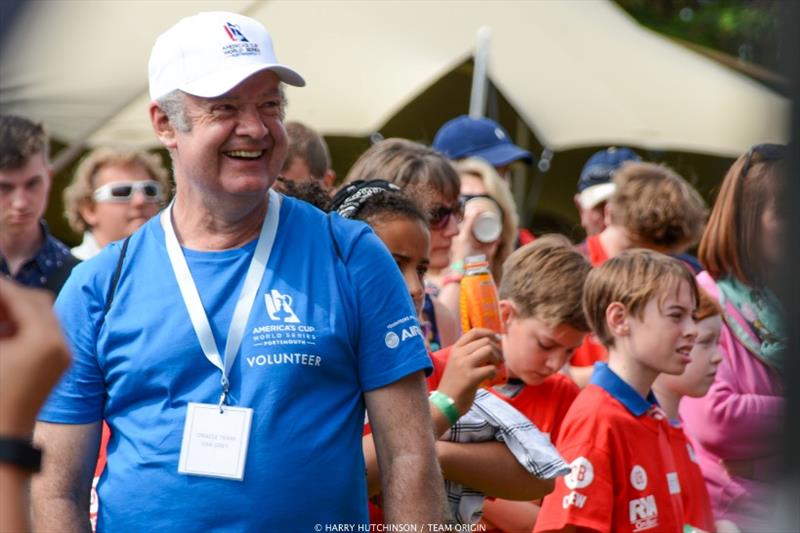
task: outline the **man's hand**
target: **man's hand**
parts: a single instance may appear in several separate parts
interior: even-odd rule
[[[60,327],[52,311],[52,299],[46,291],[23,288],[8,280],[0,279],[0,436],[28,438],[32,432],[36,415],[70,361],[70,356],[62,335]]]

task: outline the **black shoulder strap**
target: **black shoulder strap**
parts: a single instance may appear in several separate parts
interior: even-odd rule
[[[107,297],[106,304],[104,309],[102,318],[103,320],[110,309],[121,274],[123,263],[130,239],[130,235],[123,242],[118,260]]]

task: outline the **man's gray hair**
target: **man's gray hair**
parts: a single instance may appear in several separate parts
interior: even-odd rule
[[[179,89],[176,89],[156,100],[156,104],[167,116],[170,122],[178,131],[185,132],[190,132],[192,126],[186,114],[184,102],[185,102],[185,93]],[[281,101],[280,114],[281,121],[285,119],[287,100],[285,93],[284,83],[281,81],[278,88]]]
[[[170,122],[178,131],[185,132],[191,131],[191,124],[186,115],[184,103],[184,94],[180,89],[176,89],[156,100],[156,104],[167,116]]]

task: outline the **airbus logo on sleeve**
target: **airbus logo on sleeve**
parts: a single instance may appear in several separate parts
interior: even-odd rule
[[[387,325],[387,329],[391,330],[405,323],[412,322],[405,327],[402,327],[399,333],[392,331],[387,332],[384,338],[385,345],[391,349],[395,349],[403,342],[411,338],[418,336],[422,338],[423,334],[414,317],[409,315]]]
[[[393,349],[397,347],[400,343],[400,338],[395,332],[391,331],[386,334],[385,339],[385,343],[388,348]]]

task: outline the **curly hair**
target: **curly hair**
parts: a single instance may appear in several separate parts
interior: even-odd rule
[[[80,208],[84,203],[92,201],[92,194],[97,187],[96,183],[97,175],[105,167],[118,167],[125,168],[139,166],[146,170],[152,179],[159,182],[166,198],[170,193],[170,185],[169,174],[158,155],[142,152],[102,147],[91,152],[82,159],[77,168],[70,185],[65,188],[63,192],[65,216],[71,228],[76,232],[80,233],[88,229],[88,225],[80,213]]]
[[[686,180],[664,165],[639,162],[627,162],[614,175],[616,190],[608,202],[612,224],[626,228],[635,246],[671,252],[682,252],[698,242],[702,234],[708,211],[701,196]]]

